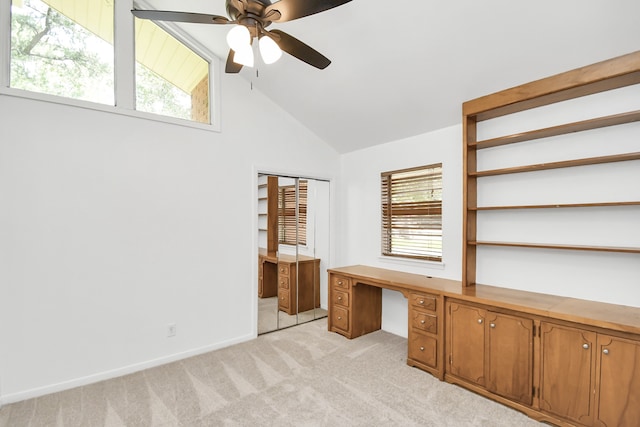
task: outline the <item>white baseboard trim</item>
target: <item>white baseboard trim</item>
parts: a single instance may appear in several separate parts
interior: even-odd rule
[[[31,389],[11,394],[0,396],[0,408],[5,405],[62,391],[126,375],[188,358],[251,340],[256,338],[254,334],[249,334],[226,341],[151,360],[122,367],[58,383]]]

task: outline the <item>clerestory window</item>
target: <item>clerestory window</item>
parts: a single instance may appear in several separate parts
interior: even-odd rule
[[[16,89],[113,106],[118,110],[130,109],[206,124],[211,124],[210,81],[210,64],[204,57],[174,35],[169,30],[150,21],[134,19],[126,8],[115,10],[113,0],[10,0],[11,17],[9,67],[8,79],[0,84]],[[134,39],[130,40],[136,59],[116,60],[118,53],[114,49],[114,39],[123,34],[114,34],[114,30],[131,24],[133,20],[135,26]],[[126,100],[116,98],[117,76],[127,76],[131,79],[122,86],[135,88],[135,104],[131,93],[122,95]],[[132,9],[135,4],[129,0]],[[0,58],[1,63],[7,58]]]

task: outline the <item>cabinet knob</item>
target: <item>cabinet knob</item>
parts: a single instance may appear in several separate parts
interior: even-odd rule
[[[493,328],[497,327],[496,326],[496,324],[494,323],[490,323],[490,327]]]
[[[607,355],[609,354],[609,350],[605,348],[603,351],[604,354]]]
[[[420,351],[424,351],[425,348],[422,346],[420,347]]]
[[[483,323],[483,319],[479,319],[477,320],[478,324],[482,324]]]
[[[339,315],[338,320],[342,320],[342,317],[340,316]]]
[[[424,300],[420,300],[419,303],[421,305],[425,304],[424,303]]]
[[[341,285],[344,283],[342,281],[338,281],[338,284]]]
[[[425,320],[423,320],[425,319],[421,320],[421,324],[425,324]]]
[[[341,295],[340,297],[339,295],[338,300],[340,300],[341,302],[342,298]]]
[[[585,349],[589,349],[590,348],[589,344],[585,343],[582,347]]]

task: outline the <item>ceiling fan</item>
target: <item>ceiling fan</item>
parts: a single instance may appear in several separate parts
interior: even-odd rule
[[[273,3],[269,0],[226,0],[226,9],[230,19],[223,16],[197,13],[151,10],[132,10],[133,15],[139,18],[162,21],[224,25],[235,24],[234,28],[227,34],[227,41],[230,47],[225,69],[226,73],[238,73],[244,65],[253,67],[253,51],[251,47],[254,38],[258,38],[261,55],[265,63],[273,63],[278,59],[283,51],[319,69],[324,69],[332,62],[319,52],[287,33],[276,29],[269,31],[265,29],[272,23],[278,23],[290,21],[325,11],[342,5],[352,0],[280,0]]]

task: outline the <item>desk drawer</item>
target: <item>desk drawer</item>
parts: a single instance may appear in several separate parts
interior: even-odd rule
[[[351,279],[349,278],[344,277],[340,276],[333,276],[332,274],[332,284],[334,287],[346,289],[350,289],[351,285]]]
[[[437,339],[424,334],[412,332],[409,337],[408,344],[408,358],[432,368],[437,368]]]
[[[279,288],[288,289],[290,288],[289,281],[289,277],[280,277],[279,280]]]
[[[411,324],[413,328],[419,329],[430,333],[437,334],[437,316],[417,311],[412,311],[412,320]]]
[[[350,295],[348,292],[344,292],[336,289],[334,289],[332,295],[332,303],[338,305],[344,306],[345,307],[349,307],[350,305]]]
[[[278,274],[282,276],[289,276],[290,274],[290,264],[280,263],[278,265]]]
[[[349,311],[344,308],[334,306],[332,313],[332,323],[334,327],[342,330],[348,333],[349,331]]]
[[[412,306],[421,308],[432,311],[436,311],[437,305],[437,301],[436,297],[431,295],[411,293],[410,296],[410,302]]]
[[[290,306],[290,292],[287,290],[281,288],[278,292],[278,298],[279,308],[283,310],[288,310]]]

